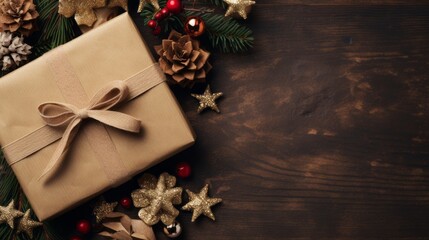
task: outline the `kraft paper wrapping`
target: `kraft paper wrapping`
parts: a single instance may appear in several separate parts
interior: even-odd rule
[[[164,81],[147,92],[115,109],[116,110],[140,119],[142,123],[142,130],[140,134],[129,133],[106,126],[108,134],[120,156],[127,173],[116,185],[121,184],[140,172],[186,148],[194,143],[195,136],[175,98]],[[99,160],[83,134],[78,133],[70,147],[64,160],[52,180],[46,183],[39,178],[57,146],[58,141],[44,148],[11,166],[17,177],[37,216],[42,221],[61,213],[110,188],[111,184]],[[155,63],[150,53],[130,17],[125,13],[100,27],[60,47],[71,65],[87,95],[91,97],[107,83],[116,80],[124,80]],[[31,133],[45,125],[37,109],[40,104],[46,102],[66,102],[55,82],[54,76],[46,60],[46,56],[41,57],[0,79],[0,145],[5,146]],[[93,123],[89,120],[81,128]]]

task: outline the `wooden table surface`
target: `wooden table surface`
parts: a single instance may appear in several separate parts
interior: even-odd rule
[[[429,239],[429,1],[419,0],[259,0],[246,23],[255,31],[255,49],[244,55],[214,53],[212,60],[214,67],[210,80],[211,88],[225,95],[219,103],[222,114],[207,111],[200,115],[196,113],[197,101],[190,96],[188,91],[178,88],[173,89],[198,136],[195,146],[150,170],[157,174],[163,171],[173,173],[177,161],[189,161],[194,172],[190,180],[179,180],[179,185],[197,192],[205,183],[210,183],[210,195],[223,198],[223,203],[213,209],[217,222],[201,216],[196,223],[191,223],[191,213],[182,212],[179,219],[184,229],[181,239],[191,240],[232,239]],[[107,195],[120,197],[136,188],[137,184],[133,181]],[[159,42],[143,25],[141,29],[149,45],[153,46]],[[158,225],[155,229],[159,240],[166,239]],[[67,215],[79,216],[81,208]],[[141,26],[143,20],[136,16],[136,20]]]

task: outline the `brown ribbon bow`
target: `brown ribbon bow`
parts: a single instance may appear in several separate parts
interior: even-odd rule
[[[122,81],[114,81],[109,83],[106,87],[100,90],[90,101],[87,107],[81,109],[71,104],[66,103],[50,102],[41,104],[38,108],[41,116],[47,125],[54,127],[66,127],[58,146],[41,176],[40,176],[39,180],[51,171],[58,164],[62,161],[69,145],[73,140],[77,133],[80,125],[84,119],[91,118],[100,122],[106,125],[130,132],[139,133],[141,126],[141,121],[129,115],[122,113],[108,110],[122,102],[128,98],[129,92],[127,85]]]

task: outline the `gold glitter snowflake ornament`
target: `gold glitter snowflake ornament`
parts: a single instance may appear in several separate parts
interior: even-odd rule
[[[84,0],[86,1],[78,0],[59,0],[59,9],[58,13],[67,17],[75,16],[75,19],[78,25],[85,25],[91,27],[97,19],[95,12],[94,14],[94,9],[104,7],[106,3],[106,0]]]
[[[193,222],[202,214],[208,217],[214,221],[215,217],[211,210],[211,207],[221,202],[223,200],[220,198],[210,198],[206,195],[208,195],[208,184],[206,184],[201,191],[197,194],[189,190],[186,190],[187,193],[189,197],[189,202],[181,208],[183,209],[181,210],[193,211],[192,219],[191,221]]]
[[[251,10],[251,6],[255,4],[257,2],[250,0],[222,0],[229,6],[225,15],[226,16],[231,16],[238,15],[244,19],[247,19],[247,15],[250,11]]]
[[[174,187],[177,179],[167,173],[162,173],[157,181],[155,177],[145,174],[139,182],[139,183],[142,188],[135,191],[131,194],[133,201],[135,207],[141,207],[138,216],[148,225],[154,225],[161,220],[166,225],[171,225],[179,214],[179,211],[173,206],[181,203],[182,188],[178,187]],[[157,184],[153,184],[155,180]]]

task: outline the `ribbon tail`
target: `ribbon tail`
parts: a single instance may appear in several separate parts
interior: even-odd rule
[[[38,181],[39,181],[47,175],[56,167],[61,163],[64,158],[64,157],[69,145],[73,140],[79,128],[79,125],[81,121],[81,119],[75,119],[66,129],[61,140],[49,162],[41,175],[38,179]]]
[[[130,132],[139,133],[141,128],[141,121],[129,115],[119,112],[114,111],[98,110],[88,110],[88,117],[89,117],[109,126],[126,131]]]

